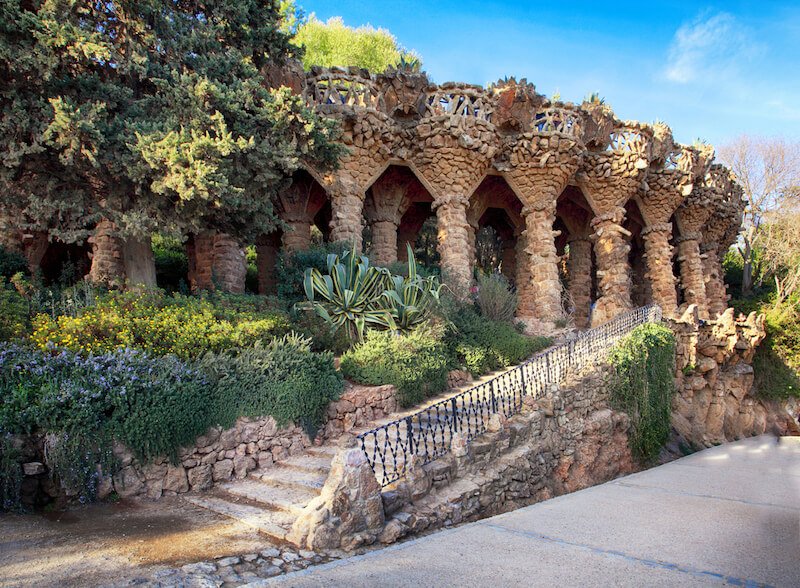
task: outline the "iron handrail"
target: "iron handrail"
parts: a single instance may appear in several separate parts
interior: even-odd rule
[[[379,482],[385,487],[405,476],[406,463],[412,455],[420,456],[424,465],[449,452],[452,433],[466,434],[467,444],[486,430],[489,419],[496,413],[508,418],[522,411],[523,397],[527,395],[537,397],[550,386],[564,382],[571,373],[605,357],[615,342],[641,324],[661,321],[662,314],[659,305],[649,305],[628,312],[600,326],[590,329],[570,340],[538,353],[519,365],[463,392],[437,402],[409,415],[382,425],[359,435],[358,442]]]

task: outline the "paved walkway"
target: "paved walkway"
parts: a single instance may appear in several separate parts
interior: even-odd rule
[[[666,465],[516,511],[359,556],[266,581],[259,585],[372,587],[377,586],[493,586],[677,586],[740,585],[800,586],[800,438],[784,438],[779,445],[771,437],[759,437],[706,450]]]

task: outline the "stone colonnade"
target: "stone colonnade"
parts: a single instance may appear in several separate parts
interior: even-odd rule
[[[339,122],[346,153],[336,170],[321,170],[305,161],[290,187],[276,197],[276,207],[283,223],[279,232],[256,239],[261,291],[274,287],[272,268],[279,249],[300,250],[311,244],[311,227],[316,225],[330,241],[348,241],[361,250],[363,227],[371,227],[371,253],[376,263],[387,264],[404,257],[405,242],[413,241],[421,216],[404,225],[404,215],[417,215],[423,207],[436,217],[442,275],[456,293],[466,296],[473,281],[476,245],[476,193],[487,176],[500,176],[520,204],[517,210],[503,209],[521,222],[504,244],[503,261],[514,268],[512,275],[520,297],[519,316],[551,323],[563,318],[562,283],[564,271],[576,325],[602,323],[631,307],[631,234],[625,227],[626,205],[635,200],[645,222],[642,232],[649,297],[672,316],[688,304],[697,304],[704,316],[719,313],[727,302],[718,259],[736,237],[742,206],[741,190],[725,167],[713,163],[713,149],[705,146],[686,147],[675,143],[667,125],[620,121],[605,104],[590,101],[579,105],[550,100],[525,81],[505,80],[487,88],[462,84],[432,85],[425,74],[395,69],[379,76],[357,69],[311,69],[300,92],[310,106]],[[243,290],[243,246],[231,237],[219,234],[193,237],[193,286]],[[561,234],[557,227],[571,224],[559,216],[558,199],[567,188],[581,191],[590,211],[585,234]],[[99,246],[108,240],[102,222],[95,235],[96,250],[92,276],[123,271],[113,247]],[[673,255],[680,264],[680,277],[673,274]],[[558,255],[557,238],[567,255],[566,261]]]

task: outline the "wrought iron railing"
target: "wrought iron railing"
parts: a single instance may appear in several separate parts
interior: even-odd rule
[[[358,436],[358,441],[381,485],[386,486],[404,477],[407,461],[413,455],[420,456],[424,465],[449,452],[452,433],[459,432],[466,436],[467,442],[486,431],[490,416],[500,414],[507,418],[520,412],[525,394],[536,397],[546,391],[549,386],[562,383],[572,374],[605,358],[614,343],[638,325],[661,321],[661,309],[656,304],[636,309],[579,335],[575,338],[539,353],[518,366],[456,395],[428,406],[403,418],[387,423]]]

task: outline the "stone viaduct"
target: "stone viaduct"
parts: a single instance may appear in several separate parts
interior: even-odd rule
[[[502,242],[501,269],[519,290],[519,316],[549,323],[570,313],[577,327],[601,323],[633,306],[656,301],[669,316],[690,304],[697,304],[703,318],[713,318],[728,307],[720,260],[738,235],[744,203],[741,190],[729,169],[715,162],[713,148],[705,144],[687,146],[676,143],[667,124],[622,121],[601,101],[576,105],[546,98],[525,81],[506,80],[487,88],[456,83],[432,84],[425,74],[396,69],[377,76],[360,68],[287,71],[280,82],[289,85],[322,114],[339,120],[347,153],[337,170],[323,171],[305,165],[276,203],[286,228],[256,241],[260,290],[265,293],[274,287],[273,269],[279,249],[298,250],[310,246],[313,226],[328,240],[352,242],[361,249],[363,228],[370,228],[370,253],[375,263],[386,264],[405,258],[406,243],[414,243],[425,220],[435,218],[442,275],[455,292],[466,292],[471,284],[476,255],[476,234],[485,227],[492,227]],[[189,240],[190,280],[194,289],[213,287],[212,274],[221,288],[243,291],[245,271],[243,245],[223,233],[195,235]],[[102,280],[124,274],[123,256],[106,226],[99,225],[93,240],[92,279]]]

